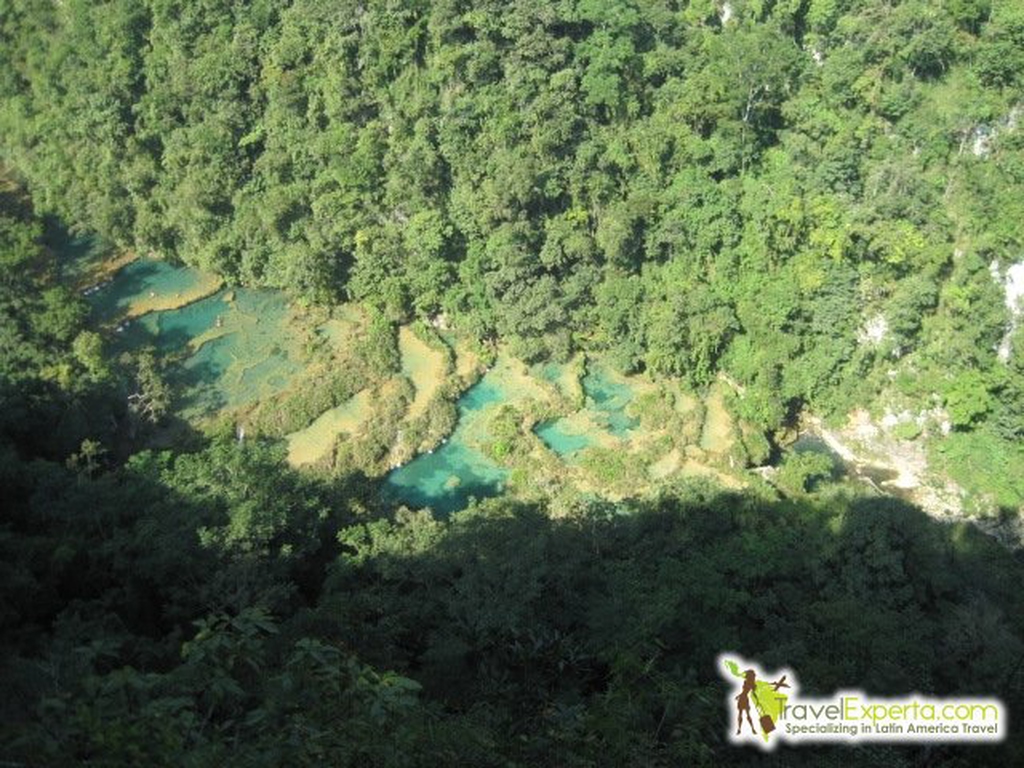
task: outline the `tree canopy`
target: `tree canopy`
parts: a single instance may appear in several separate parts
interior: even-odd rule
[[[713,659],[727,649],[795,670],[820,693],[855,684],[881,696],[917,691],[1001,696],[1015,723],[1024,717],[1022,563],[1016,554],[964,523],[941,524],[899,500],[838,490],[822,457],[791,453],[778,471],[783,496],[732,493],[681,480],[648,497],[612,502],[581,493],[557,506],[508,496],[477,503],[447,520],[386,502],[374,480],[354,470],[330,479],[288,468],[282,442],[179,424],[171,445],[146,441],[175,418],[161,357],[148,348],[117,356],[56,259],[57,241],[90,232],[119,249],[185,263],[242,285],[273,287],[320,306],[351,299],[369,309],[365,378],[399,368],[395,323],[432,319],[492,348],[500,341],[526,361],[566,360],[578,349],[696,390],[727,379],[757,456],[802,409],[839,415],[886,392],[920,409],[939,409],[950,433],[935,456],[953,478],[979,488],[1006,519],[1024,506],[1024,331],[1006,291],[1008,270],[1024,256],[1024,10],[1016,0],[288,0],[0,0],[0,690],[0,763],[16,765],[715,765],[749,765],[750,755],[725,742],[725,691]],[[819,748],[784,753],[785,765],[1024,765],[1024,742],[1017,727],[1000,746]],[[383,467],[401,416],[388,415],[361,448]],[[318,405],[355,393],[345,371],[323,385]],[[457,419],[450,401],[422,427],[442,431]]]

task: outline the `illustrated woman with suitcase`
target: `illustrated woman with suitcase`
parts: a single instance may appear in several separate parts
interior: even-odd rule
[[[750,713],[750,697],[753,696],[755,704],[759,712],[765,712],[757,696],[757,682],[754,670],[745,670],[743,686],[739,694],[735,697],[737,702],[737,736],[741,733],[744,714],[752,732],[756,734]],[[758,719],[765,734],[771,733],[775,728],[775,723],[769,714],[765,713]],[[790,687],[786,682],[785,674],[780,680],[770,684],[774,691]]]

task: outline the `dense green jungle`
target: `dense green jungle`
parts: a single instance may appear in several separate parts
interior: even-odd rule
[[[1024,304],[1024,4],[1008,0],[0,0],[0,766],[867,766],[1024,765]],[[771,753],[729,741],[737,705],[718,658],[725,651],[795,674],[809,697],[855,688],[877,696],[999,697],[1007,709],[1007,737],[993,745],[947,742],[780,746]]]

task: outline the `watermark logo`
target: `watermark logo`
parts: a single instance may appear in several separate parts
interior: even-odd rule
[[[898,698],[872,697],[859,690],[842,690],[825,699],[801,696],[796,674],[788,668],[771,673],[735,654],[725,653],[718,658],[719,669],[732,688],[728,697],[729,735],[733,744],[754,744],[769,751],[779,744],[888,742],[893,743],[950,742],[992,743],[1000,741],[1006,736],[1006,711],[1001,701],[994,698],[961,697],[937,698],[916,694]]]

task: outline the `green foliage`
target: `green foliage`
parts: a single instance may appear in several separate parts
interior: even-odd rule
[[[948,383],[944,393],[945,406],[950,415],[951,422],[958,427],[969,427],[990,411],[994,403],[985,375],[975,370],[966,370]]]
[[[596,487],[606,488],[619,493],[626,493],[646,480],[643,465],[639,458],[618,449],[594,446],[582,451],[579,460],[580,465],[589,476]]]
[[[969,595],[978,586],[1017,604],[1014,588],[999,576],[1013,559],[977,532],[944,528],[897,502],[837,500],[817,508],[804,503],[763,505],[728,497],[706,498],[685,503],[674,497],[636,509],[581,503],[574,517],[552,521],[542,511],[496,500],[456,516],[445,529],[425,538],[423,520],[374,527],[372,535],[349,541],[356,551],[342,558],[329,581],[323,605],[339,624],[357,629],[356,644],[380,659],[400,657],[429,697],[436,697],[455,713],[482,706],[489,714],[477,727],[507,729],[516,759],[531,763],[602,764],[642,758],[649,765],[688,763],[740,764],[741,759],[709,741],[701,729],[722,727],[723,689],[713,670],[716,655],[731,642],[790,660],[804,682],[814,678],[827,691],[858,675],[869,689],[895,692],[915,684],[931,689],[955,684],[951,656],[1006,693],[1014,687],[988,653],[1010,660],[1021,647],[1019,621],[990,610]],[[984,615],[991,632],[985,653],[976,652],[984,630],[961,631]],[[822,753],[789,759],[796,765],[821,764]],[[410,624],[426,629],[412,638],[404,630]],[[393,610],[384,618],[378,608],[385,599]],[[985,559],[998,551],[998,566]]]
[[[892,429],[892,434],[899,439],[908,441],[913,440],[920,436],[923,430],[921,426],[915,421],[910,421],[902,422]]]
[[[311,376],[300,386],[268,401],[260,403],[247,420],[256,432],[270,436],[281,437],[304,428],[313,422],[320,414],[343,403],[367,385],[369,381],[358,361],[349,361],[350,365],[333,365],[331,370]]]
[[[935,460],[938,467],[964,488],[969,490],[978,502],[979,511],[990,512],[994,508],[1014,512],[1024,503],[1024,453],[1018,440],[1009,440],[986,428],[970,432],[955,432],[933,446],[930,455]]]
[[[365,475],[385,472],[412,394],[409,383],[387,384],[401,369],[395,323],[442,314],[492,354],[501,340],[527,359],[566,358],[579,346],[608,354],[621,369],[679,377],[699,388],[728,373],[746,429],[736,455],[758,463],[770,453],[764,436],[806,406],[832,413],[869,400],[891,379],[911,398],[941,396],[956,430],[932,448],[936,465],[1003,514],[1016,514],[1023,501],[1021,343],[1006,364],[995,353],[1010,323],[997,275],[1020,257],[1024,170],[1018,98],[1024,78],[1024,14],[1011,0],[742,2],[710,2],[395,2],[67,0],[0,7],[0,160],[28,184],[34,204],[3,177],[0,188],[0,677],[0,761],[47,765],[738,765],[750,762],[720,739],[724,704],[713,658],[726,647],[796,671],[819,691],[856,685],[878,694],[980,690],[1003,697],[1016,723],[1023,702],[1014,671],[1024,648],[1019,560],[968,527],[939,525],[895,500],[833,498],[817,507],[806,494],[833,472],[827,456],[792,453],[778,475],[792,501],[771,504],[685,486],[630,505],[573,496],[552,510],[496,499],[440,523],[428,515],[383,509]],[[119,246],[176,258],[243,283],[278,287],[320,303],[354,297],[371,311],[351,368],[317,377],[306,392],[252,418],[264,433],[280,435],[370,384],[376,413],[361,435],[337,445],[332,483],[285,469],[280,442],[192,437],[191,451],[134,453],[145,430],[167,421],[174,396],[151,353],[113,360],[47,245],[62,222]],[[785,757],[796,764],[1021,764],[1021,738],[1015,734],[991,752],[810,751]],[[580,455],[581,472],[625,498],[646,478],[643,462],[623,451],[597,447]],[[531,413],[499,411],[490,453],[515,466],[517,487],[530,486]],[[409,435],[427,443],[454,426],[453,390],[445,390]],[[665,399],[639,403],[641,420],[676,419]],[[861,332],[879,316],[880,339]]]
[[[0,474],[9,502],[0,532],[0,681],[9,695],[0,706],[4,758],[15,762],[180,765],[251,765],[620,764],[641,758],[646,765],[733,764],[737,754],[711,735],[725,725],[716,658],[724,646],[797,669],[802,679],[831,690],[853,681],[881,694],[978,686],[1004,699],[1013,716],[1024,703],[1007,671],[1024,648],[1018,561],[973,528],[940,524],[895,500],[834,497],[823,504],[766,502],[693,488],[665,490],[654,500],[616,505],[577,496],[555,520],[550,511],[499,498],[439,522],[428,513],[381,510],[356,482],[322,482],[286,469],[280,444],[225,435],[194,452],[139,452],[118,468],[106,465],[102,445],[85,439],[67,465],[0,452]],[[582,458],[585,469],[630,491],[643,469],[619,451],[590,449]],[[830,461],[816,454],[793,454],[781,471],[797,492],[830,473]],[[511,441],[522,438],[524,415],[507,408],[495,428]],[[1016,763],[1021,741],[1013,736],[984,758]],[[401,396],[384,416],[386,425],[406,412]],[[652,398],[639,406],[648,417],[667,405]],[[820,751],[800,762],[818,765]]]
[[[354,356],[364,363],[370,376],[379,380],[384,379],[400,370],[401,360],[397,342],[397,334],[395,326],[379,313],[373,312],[370,317],[366,333],[358,341]]]
[[[792,451],[787,454],[779,470],[777,480],[779,487],[788,493],[798,495],[812,490],[816,484],[831,477],[835,470],[833,459],[827,454],[814,451]]]
[[[133,366],[116,364],[105,358],[103,338],[97,333],[86,329],[88,310],[85,302],[61,281],[52,255],[45,246],[43,223],[19,188],[0,177],[0,370],[0,437],[14,441],[27,455],[42,455],[58,459],[66,458],[86,437],[110,445],[124,432],[126,403],[118,390],[134,378]]]
[[[679,9],[663,3],[415,3],[403,8],[376,1],[340,13],[311,0],[278,8],[263,2],[188,7],[135,0],[97,5],[70,0],[59,7],[36,3],[11,9],[0,33],[0,154],[27,179],[41,209],[118,244],[171,256],[244,282],[280,287],[321,302],[352,297],[375,309],[365,356],[376,379],[398,370],[392,324],[441,314],[479,340],[501,339],[525,359],[567,358],[579,346],[605,349],[623,371],[646,369],[704,386],[724,369],[751,393],[741,408],[768,430],[805,404],[829,412],[871,397],[892,358],[924,351],[926,375],[994,366],[989,351],[1006,325],[987,264],[1009,264],[1022,242],[1017,212],[1024,197],[1014,94],[1024,68],[1021,13],[1009,0],[734,2],[728,23],[718,5],[703,0]],[[52,284],[40,293],[31,333],[61,345],[77,334],[82,304]],[[858,345],[857,332],[874,313],[886,318],[890,333],[878,347]],[[39,234],[2,225],[12,244],[33,242]],[[15,270],[28,257],[17,246],[2,257]],[[995,416],[991,407],[966,418],[972,426]]]
[[[522,416],[513,406],[503,405],[491,418],[488,431],[493,440],[490,446],[490,454],[499,461],[506,460],[521,446],[523,435],[521,426]]]
[[[171,393],[162,373],[161,362],[151,349],[144,349],[134,355],[125,356],[122,362],[134,369],[134,384],[128,397],[128,409],[133,416],[142,421],[156,424],[168,413],[171,402]]]
[[[1024,343],[1024,330],[1018,328],[1009,338],[1011,356],[1007,366],[996,379],[996,395],[991,425],[995,431],[1007,440],[1018,440],[1024,437],[1024,356],[1019,353]]]

